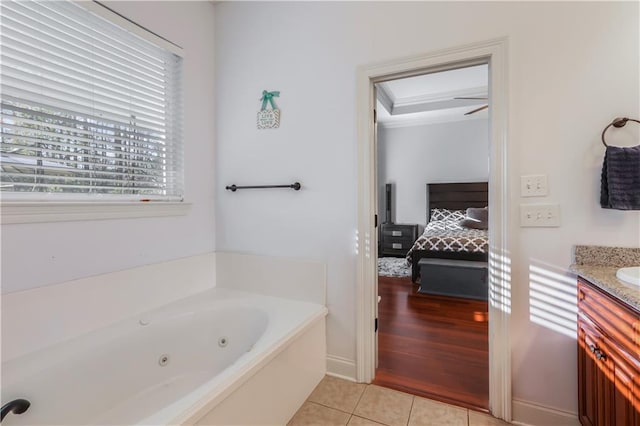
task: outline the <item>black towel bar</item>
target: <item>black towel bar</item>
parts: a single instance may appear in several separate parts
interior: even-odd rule
[[[234,192],[239,189],[256,189],[279,188],[289,188],[293,189],[297,191],[301,189],[301,184],[298,182],[294,182],[293,184],[285,185],[269,185],[247,186],[238,186],[234,184],[226,187],[225,189]]]
[[[606,148],[608,146],[605,140],[605,132],[612,126],[616,128],[620,128],[625,126],[628,120],[629,121],[640,123],[640,122],[639,120],[623,117],[625,118],[615,118],[610,124],[605,127],[603,131],[601,136],[602,142]]]

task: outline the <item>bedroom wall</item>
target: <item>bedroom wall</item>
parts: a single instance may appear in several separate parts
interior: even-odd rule
[[[193,203],[188,215],[178,217],[1,225],[2,254],[2,293],[15,292],[84,277],[215,251],[214,208],[214,105],[213,99],[214,57],[213,51],[214,23],[214,6],[208,2],[108,2],[108,7],[184,48],[184,122],[183,131],[185,178],[185,201]]]
[[[339,366],[351,372],[355,358],[356,196],[357,135],[356,126],[356,71],[358,66],[504,36],[508,37],[509,140],[508,151],[510,193],[510,250],[505,255],[510,263],[512,291],[511,312],[513,395],[517,400],[576,413],[576,343],[574,337],[534,321],[530,313],[530,267],[549,272],[549,283],[575,293],[574,279],[566,273],[574,243],[640,246],[640,213],[602,210],[598,205],[600,168],[603,154],[600,133],[614,116],[640,116],[638,3],[632,2],[349,2],[221,2],[216,4],[216,86],[217,90],[216,243],[219,250],[269,255],[305,257],[325,261],[328,266],[328,335],[329,369]],[[520,202],[557,202],[561,204],[562,227],[546,229],[520,228],[518,222]],[[263,89],[280,90],[281,126],[279,130],[257,131],[255,124],[260,95]],[[550,195],[542,199],[520,199],[519,176],[525,174],[548,174]],[[298,178],[304,187],[300,192],[281,190],[231,193],[220,189],[230,183],[285,183]],[[639,126],[629,127],[611,136],[628,145],[637,144]]]
[[[452,122],[403,127],[392,127],[378,126],[378,159],[379,215],[381,221],[385,221],[385,183],[392,183],[394,189],[392,214],[394,222],[425,225],[426,221],[426,183],[449,182],[466,182],[487,181],[489,176],[489,136],[488,119],[474,119]]]

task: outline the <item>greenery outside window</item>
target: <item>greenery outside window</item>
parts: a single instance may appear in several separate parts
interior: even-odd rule
[[[1,15],[0,90],[1,115],[0,180],[2,201],[57,202],[86,202],[181,201],[183,197],[182,118],[181,89],[182,57],[173,49],[169,49],[144,37],[89,10],[82,4],[69,1],[2,1],[0,8]],[[93,2],[89,9],[102,8]]]

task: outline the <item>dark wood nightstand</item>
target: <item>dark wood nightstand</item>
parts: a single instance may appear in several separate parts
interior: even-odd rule
[[[404,257],[412,246],[417,238],[418,230],[418,224],[390,224],[386,223],[380,225],[380,240],[379,257],[389,256],[394,257]]]

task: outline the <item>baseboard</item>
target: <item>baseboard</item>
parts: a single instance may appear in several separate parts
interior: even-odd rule
[[[356,368],[355,361],[337,356],[327,355],[327,373],[328,375],[355,382],[356,380]]]
[[[520,400],[514,398],[512,401],[512,424],[531,426],[580,426],[577,413],[571,412],[537,404],[529,401]]]

